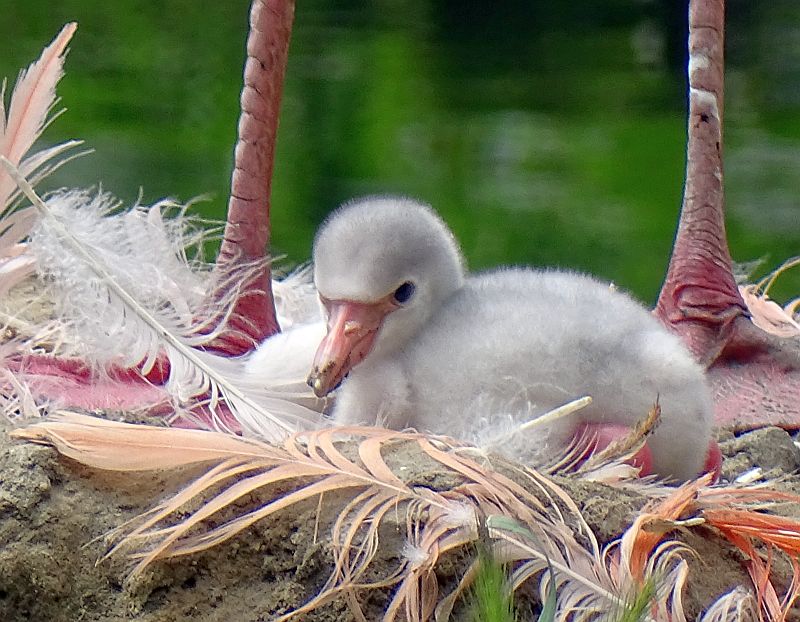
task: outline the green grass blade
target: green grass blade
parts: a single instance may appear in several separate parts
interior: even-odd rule
[[[512,590],[506,565],[499,563],[486,547],[480,546],[478,553],[479,568],[472,589],[469,618],[471,622],[516,622],[516,617]]]

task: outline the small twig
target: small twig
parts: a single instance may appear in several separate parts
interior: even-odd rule
[[[541,425],[549,424],[559,419],[570,415],[588,406],[593,402],[591,396],[585,396],[569,402],[550,411],[540,416],[526,422],[519,427],[517,431],[521,432],[526,431]]]

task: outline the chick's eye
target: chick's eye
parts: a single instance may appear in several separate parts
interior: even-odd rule
[[[415,291],[415,285],[410,282],[405,282],[395,290],[394,294],[394,298],[398,303],[403,304],[409,301],[413,295]]]

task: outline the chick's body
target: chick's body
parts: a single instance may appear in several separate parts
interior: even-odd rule
[[[338,392],[334,416],[338,423],[378,423],[394,429],[413,428],[481,443],[577,397],[591,395],[592,405],[561,421],[512,436],[497,449],[522,461],[540,461],[561,452],[581,422],[632,425],[644,418],[658,400],[662,414],[660,425],[649,441],[655,473],[687,480],[702,469],[710,435],[712,406],[702,370],[678,340],[632,298],[592,278],[576,273],[509,268],[467,277],[453,236],[429,209],[410,200],[372,199],[342,208],[319,233],[315,247],[315,281],[323,298],[356,300],[363,304],[384,297],[401,283],[414,283],[415,297],[386,315],[368,355],[351,369]]]

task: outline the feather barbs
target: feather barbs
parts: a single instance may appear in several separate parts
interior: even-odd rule
[[[196,274],[179,258],[187,235],[181,235],[184,223],[171,224],[179,233],[168,234],[159,228],[165,224],[162,216],[140,218],[141,210],[109,216],[116,205],[108,196],[100,194],[93,197],[85,192],[67,192],[43,201],[16,168],[0,155],[0,163],[20,187],[42,217],[33,242],[43,262],[67,291],[61,298],[68,321],[80,326],[81,342],[86,346],[96,342],[95,352],[110,352],[116,355],[110,362],[126,367],[139,368],[145,376],[163,355],[169,366],[164,388],[180,403],[199,401],[210,415],[211,426],[230,432],[225,420],[225,412],[231,412],[241,429],[254,436],[278,443],[295,430],[319,426],[319,413],[303,405],[278,387],[270,388],[269,379],[245,378],[243,361],[204,351],[223,330],[237,299],[235,288],[219,302],[219,308],[209,311],[203,287]],[[163,278],[135,272],[142,263],[130,254],[150,253],[174,258],[174,262],[144,259],[144,266]],[[131,242],[132,235],[140,242],[155,240],[168,252],[159,253],[146,244],[141,247]],[[194,320],[198,317],[224,318],[215,329]],[[157,204],[153,209],[160,211],[162,204]]]
[[[800,256],[788,260],[768,275],[756,283],[739,286],[739,291],[751,315],[751,320],[756,326],[769,333],[785,338],[800,337],[800,298],[796,298],[782,307],[769,298],[768,292],[778,277],[791,268],[800,266]]]
[[[48,115],[56,101],[55,86],[63,75],[63,61],[67,46],[78,26],[75,22],[65,25],[50,45],[44,49],[39,59],[20,73],[7,112],[4,103],[4,87],[0,93],[0,153],[15,165],[19,165],[26,175],[31,175],[48,158],[31,156],[26,163],[23,158],[49,122]],[[0,173],[0,215],[5,206],[11,201],[17,189],[13,180],[4,173]],[[54,151],[49,155],[58,155]]]
[[[13,433],[16,438],[55,445],[62,453],[91,466],[123,470],[160,469],[206,463],[209,470],[171,497],[118,531],[112,552],[124,546],[137,561],[135,573],[157,560],[196,553],[229,539],[253,524],[297,503],[324,496],[327,505],[342,504],[332,525],[331,538],[334,555],[334,571],[323,592],[295,614],[319,605],[333,593],[341,593],[376,583],[399,584],[387,613],[388,620],[402,612],[431,612],[436,605],[435,570],[437,559],[447,551],[477,541],[481,517],[500,511],[531,529],[543,529],[573,552],[579,548],[563,521],[562,513],[509,478],[455,453],[456,446],[441,438],[370,428],[337,428],[300,432],[277,446],[220,433],[126,424],[65,412],[55,420],[38,423]],[[414,555],[402,558],[397,568],[384,577],[365,582],[365,572],[375,555],[379,528],[389,518],[397,523]],[[437,490],[414,481],[430,469],[425,460],[456,475],[446,489]],[[218,516],[235,502],[260,491],[267,495],[255,508]],[[403,451],[415,451],[416,460],[401,463],[418,465],[401,472],[394,465]],[[350,450],[341,441],[354,438]]]
[[[635,581],[642,581],[656,549],[670,543],[680,545],[677,541],[664,541],[664,536],[671,531],[701,525],[714,530],[745,555],[747,569],[752,579],[763,620],[783,621],[800,594],[800,567],[796,561],[800,554],[800,520],[761,511],[765,506],[788,502],[800,503],[800,495],[763,488],[708,487],[710,475],[706,475],[677,489],[674,493],[638,516],[619,542],[620,569]],[[771,577],[772,558],[776,548],[785,553],[790,561],[793,572],[791,583],[783,597],[779,598]],[[760,544],[766,547],[764,554],[756,545]]]
[[[82,142],[71,140],[27,155],[34,143],[56,115],[50,116],[53,107],[57,102],[55,87],[63,75],[63,62],[68,44],[77,27],[74,22],[63,27],[52,43],[44,49],[39,59],[20,73],[7,109],[5,105],[5,79],[0,87],[0,155],[6,158],[36,183],[71,158],[82,154],[75,154],[59,160],[59,158]],[[0,262],[0,295],[34,271],[35,260],[22,243],[31,230],[36,219],[35,211],[28,209],[14,210],[14,203],[20,192],[13,179],[5,171],[0,170]]]

